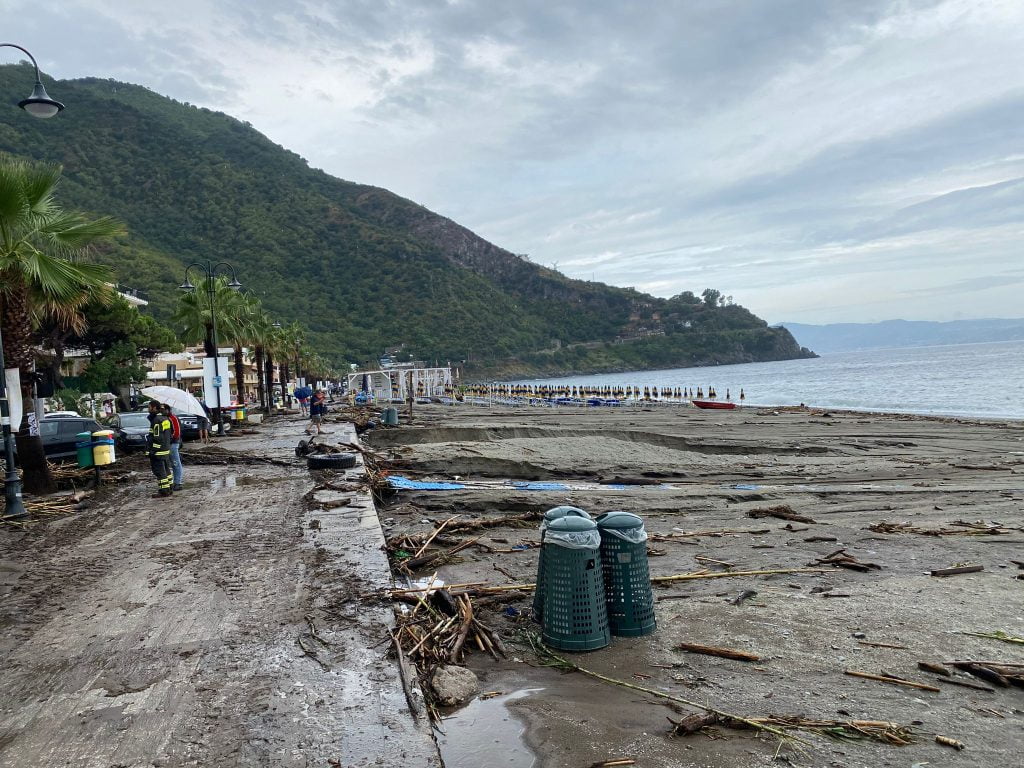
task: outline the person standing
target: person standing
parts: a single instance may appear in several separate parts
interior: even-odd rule
[[[317,435],[323,433],[321,428],[323,417],[326,412],[326,397],[322,390],[317,389],[313,394],[309,405],[310,423],[306,430],[306,434]]]
[[[151,427],[147,440],[152,470],[158,481],[158,493],[153,495],[153,498],[162,497],[170,497],[172,493],[173,478],[169,458],[172,432],[171,423],[161,411],[160,404],[155,401],[149,401],[149,420]]]
[[[182,490],[183,468],[180,455],[180,449],[182,441],[181,425],[179,419],[173,412],[173,408],[169,405],[164,404],[164,413],[171,425],[171,437],[170,452],[169,456],[172,470],[172,491],[178,491]]]
[[[204,400],[200,399],[200,403],[205,415],[197,417],[198,425],[198,436],[203,444],[210,444],[210,439],[209,431],[211,424],[211,415],[209,409]]]

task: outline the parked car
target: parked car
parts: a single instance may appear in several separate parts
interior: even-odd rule
[[[182,436],[182,440],[186,441],[198,439],[199,435],[199,419],[196,415],[189,413],[185,413],[174,407],[173,412],[178,418],[181,425]],[[225,407],[224,428],[225,435],[229,433],[231,429],[229,410]],[[148,405],[137,407],[134,413],[148,414]],[[217,426],[214,420],[211,424],[210,431],[211,435],[218,434]]]
[[[39,429],[43,444],[45,455],[49,458],[54,459],[75,458],[76,452],[77,433],[92,432],[104,429],[95,419],[80,417],[74,418],[70,417],[44,418],[39,425]]]
[[[116,416],[112,426],[115,432],[115,437],[118,447],[124,450],[146,449],[147,445],[147,436],[150,430],[150,425],[147,413],[133,412],[126,412]]]

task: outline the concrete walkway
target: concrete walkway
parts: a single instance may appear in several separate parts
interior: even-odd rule
[[[251,436],[226,439],[219,444],[242,460],[230,465],[186,465],[186,490],[170,501],[149,498],[155,482],[149,475],[109,493],[108,500],[87,511],[42,521],[24,530],[0,528],[0,766],[79,766],[86,768],[153,766],[440,766],[430,728],[411,714],[394,661],[386,657],[390,607],[360,601],[359,596],[387,585],[390,575],[381,547],[383,539],[371,498],[361,491],[346,494],[349,504],[325,510],[305,498],[315,481],[294,453],[304,422],[278,419]],[[331,424],[331,441],[355,440],[350,425]],[[282,460],[293,467],[250,460],[257,456]],[[361,464],[348,479],[362,475]]]

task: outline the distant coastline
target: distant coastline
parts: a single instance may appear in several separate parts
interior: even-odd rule
[[[891,320],[874,323],[842,323],[818,325],[785,322],[777,325],[790,331],[800,345],[813,349],[820,354],[881,349],[893,349],[1016,341],[1024,341],[1024,319],[978,319],[943,322]]]

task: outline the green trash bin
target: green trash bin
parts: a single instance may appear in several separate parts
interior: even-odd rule
[[[590,519],[590,515],[582,509],[571,506],[559,506],[549,509],[544,513],[540,529],[541,544],[543,545],[545,532],[550,523],[567,516],[573,516]],[[542,621],[544,598],[544,557],[539,557],[538,562],[533,605],[533,616],[538,623]]]
[[[79,468],[89,468],[94,466],[92,435],[90,431],[76,433],[76,452],[77,464]]]
[[[614,511],[600,515],[596,520],[601,539],[601,557],[609,626],[612,634],[618,636],[639,636],[648,634],[657,629],[647,555],[647,536],[641,517],[622,511]]]
[[[610,638],[600,556],[600,536],[595,521],[583,517],[565,516],[551,522],[547,528],[541,552],[544,571],[544,598],[542,624],[542,638],[544,643],[554,648],[569,651],[584,651],[602,648],[610,643]]]

